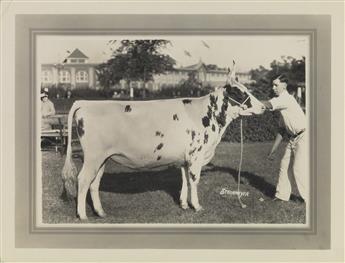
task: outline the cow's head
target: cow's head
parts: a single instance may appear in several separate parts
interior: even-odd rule
[[[240,107],[239,114],[244,115],[263,114],[265,108],[263,104],[251,94],[245,86],[237,81],[235,77],[235,64],[233,68],[229,73],[227,83],[224,87],[224,97],[226,97],[231,105]]]

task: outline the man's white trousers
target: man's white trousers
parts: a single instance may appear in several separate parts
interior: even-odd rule
[[[297,186],[300,195],[306,203],[309,203],[309,169],[307,141],[306,131],[295,138],[290,140],[287,146],[283,157],[280,164],[279,177],[278,183],[276,189],[276,197],[280,199],[288,201],[290,199],[291,189],[291,184],[288,176],[288,172],[290,164],[291,163],[292,170]]]

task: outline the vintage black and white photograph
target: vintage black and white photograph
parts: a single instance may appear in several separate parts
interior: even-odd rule
[[[45,34],[37,36],[35,49],[36,73],[38,161],[37,186],[37,213],[39,222],[46,225],[67,224],[193,224],[225,225],[307,226],[309,221],[310,188],[309,153],[309,97],[310,38],[306,35],[272,34],[263,35],[189,36],[78,35]]]

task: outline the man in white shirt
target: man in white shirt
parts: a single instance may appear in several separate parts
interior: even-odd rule
[[[306,120],[305,114],[293,96],[287,92],[288,78],[284,75],[279,75],[273,82],[273,91],[277,97],[263,103],[268,110],[275,111],[279,111],[281,114],[281,123],[282,129],[280,129],[277,135],[268,158],[271,159],[278,146],[282,140],[284,131],[289,137],[289,141],[286,147],[285,152],[280,164],[279,179],[276,189],[275,200],[280,200],[289,201],[291,192],[291,185],[288,176],[288,170],[291,162],[292,164],[292,169],[298,189],[299,193],[307,204],[309,200],[309,179],[307,157],[307,149]]]

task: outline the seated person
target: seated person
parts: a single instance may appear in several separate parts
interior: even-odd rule
[[[42,130],[52,129],[51,128],[52,121],[49,119],[50,116],[55,115],[55,109],[54,105],[48,98],[48,94],[44,93],[42,93],[41,96],[41,109],[42,121],[41,126]]]

